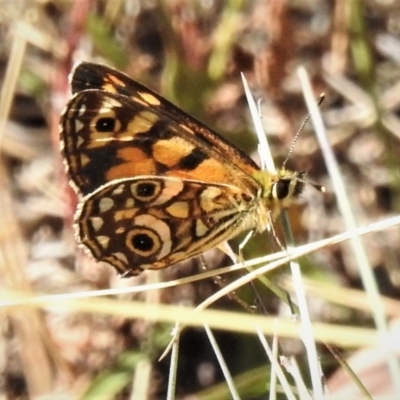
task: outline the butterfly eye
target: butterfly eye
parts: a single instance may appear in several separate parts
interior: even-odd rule
[[[273,186],[272,193],[274,198],[280,200],[284,199],[285,198],[289,195],[289,192],[291,181],[290,179],[279,179]]]
[[[99,132],[113,132],[115,127],[115,119],[110,117],[105,117],[103,118],[99,118],[96,123],[96,130]]]

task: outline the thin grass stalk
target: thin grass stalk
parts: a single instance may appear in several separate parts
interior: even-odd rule
[[[284,372],[280,364],[277,359],[274,355],[260,327],[255,327],[260,341],[266,353],[271,364],[274,368],[278,379],[287,398],[287,400],[297,400],[292,390]]]
[[[320,368],[311,322],[308,311],[304,287],[301,276],[301,271],[299,263],[292,260],[290,265],[299,308],[300,317],[300,321],[302,329],[302,333],[301,337],[306,349],[314,394],[318,398],[322,398],[323,394],[323,390],[320,377]],[[276,169],[272,157],[262,126],[261,120],[254,100],[250,91],[244,75],[242,75],[242,78],[246,96],[249,106],[256,131],[259,141],[259,151],[263,168],[272,173],[276,173]],[[283,231],[289,250],[293,247],[294,240],[286,214],[282,212]]]
[[[207,335],[209,341],[217,358],[218,362],[220,366],[231,395],[233,400],[240,400],[240,397],[237,391],[232,377],[221,352],[217,342],[208,324],[204,324],[204,328]]]
[[[347,192],[344,181],[337,162],[327,138],[326,132],[320,112],[312,91],[311,85],[306,72],[304,68],[299,68],[298,73],[303,89],[304,98],[310,111],[311,120],[313,124],[326,164],[332,182],[332,186],[335,193],[340,211],[342,215],[346,230],[351,230],[356,229],[358,225],[355,218]],[[352,248],[361,276],[373,313],[374,320],[380,335],[388,334],[388,328],[377,284],[373,275],[371,266],[361,239],[359,236],[353,236],[350,240],[350,244]],[[388,354],[387,362],[393,378],[397,377],[399,381],[400,373],[399,365],[395,356]],[[365,387],[358,381],[359,388],[367,395]]]
[[[170,364],[168,381],[167,400],[174,400],[175,398],[176,391],[177,371],[179,356],[180,335],[181,329],[178,322],[176,322],[173,334],[173,338]]]

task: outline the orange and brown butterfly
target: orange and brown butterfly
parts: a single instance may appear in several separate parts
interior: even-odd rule
[[[123,276],[134,276],[148,269],[160,269],[200,254],[235,236],[244,230],[264,231],[275,216],[298,197],[304,186],[303,174],[283,169],[274,174],[261,170],[251,158],[219,135],[159,95],[124,74],[104,65],[82,62],[74,68],[70,77],[73,96],[68,103],[61,117],[61,148],[72,185],[81,198],[75,217],[76,240],[97,260],[109,263]]]

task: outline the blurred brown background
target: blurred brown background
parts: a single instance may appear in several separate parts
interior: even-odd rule
[[[361,226],[399,213],[400,103],[400,3],[396,1],[286,1],[282,0],[226,1],[89,1],[1,0],[0,5],[0,68],[1,78],[0,123],[0,232],[1,289],[29,293],[71,293],[115,286],[139,285],[149,278],[144,275],[136,279],[121,280],[110,267],[97,264],[76,248],[72,228],[73,214],[78,200],[68,185],[59,151],[58,128],[59,116],[70,95],[67,78],[74,60],[100,61],[121,70],[160,93],[232,141],[256,159],[256,141],[240,77],[243,71],[261,108],[264,126],[278,167],[287,155],[293,138],[307,113],[296,70],[302,64],[310,75],[316,98],[323,92],[327,95],[321,109],[330,141],[341,168],[356,219]],[[2,308],[0,350],[0,392],[3,399],[26,399],[49,393],[54,398],[137,398],[132,388],[133,376],[138,375],[144,358],[150,365],[145,399],[165,399],[169,360],[156,362],[169,339],[170,326],[54,308],[43,311],[22,307]],[[310,307],[313,320],[369,327],[374,325],[355,261],[348,247],[335,244],[303,260],[303,272],[310,281]],[[307,187],[302,202],[289,212],[295,237],[298,244],[328,237],[345,230],[312,126],[306,125],[288,163],[290,169],[308,171],[309,179],[327,187],[326,195]],[[189,328],[183,333],[178,369],[177,398],[231,398],[203,331]],[[231,373],[239,378],[241,399],[266,399],[269,362],[260,352],[258,340],[249,336],[216,332]],[[363,241],[380,293],[385,296],[385,317],[396,320],[399,308],[389,301],[399,298],[399,228],[364,237]],[[175,304],[196,305],[219,288],[212,279],[163,291],[158,301]],[[392,393],[384,365],[378,355],[367,357],[357,372],[364,383],[370,379],[365,370],[381,378],[370,389],[373,395]],[[288,307],[263,287],[259,287],[262,308],[248,287],[238,296],[270,314],[288,314]],[[355,295],[362,305],[353,308],[329,303],[317,290],[327,283],[336,288],[361,290]],[[246,259],[280,249],[273,237],[256,236],[244,250]],[[202,271],[197,259],[163,270],[162,281]],[[330,353],[321,345],[321,360],[327,381],[338,367]],[[283,354],[297,356],[300,364],[306,364],[301,344],[287,341]],[[205,258],[212,268],[231,263],[216,250]],[[242,310],[231,297],[217,304],[218,308]],[[287,269],[272,274],[271,278],[284,286]],[[332,394],[343,384],[339,375],[331,385]],[[353,392],[340,398],[357,398]],[[240,238],[232,244],[236,251]]]

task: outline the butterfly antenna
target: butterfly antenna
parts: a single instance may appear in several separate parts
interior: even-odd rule
[[[291,145],[287,156],[282,165],[282,168],[284,168],[294,150],[297,141],[304,127],[310,118],[310,113],[308,113],[306,117],[304,119],[293,140]],[[321,92],[317,103],[319,107],[325,99],[325,94]]]

